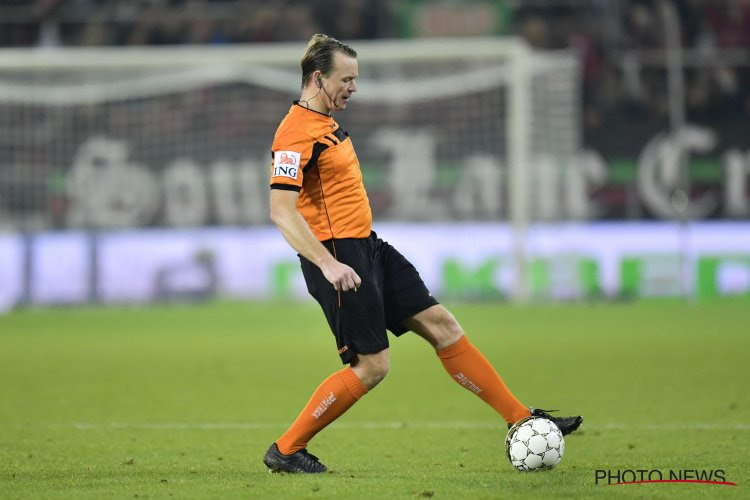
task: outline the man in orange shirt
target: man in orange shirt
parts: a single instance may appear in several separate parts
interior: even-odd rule
[[[271,198],[271,218],[291,246],[298,252],[308,291],[320,304],[336,339],[338,351],[343,363],[349,365],[323,381],[292,425],[267,451],[263,461],[270,471],[316,473],[327,471],[326,467],[305,448],[313,436],[341,415],[384,378],[389,370],[389,346],[386,329],[399,336],[411,330],[431,344],[449,375],[458,383],[476,394],[498,412],[510,425],[531,415],[543,416],[554,421],[565,435],[573,431],[582,424],[582,417],[553,417],[541,410],[526,407],[514,397],[487,359],[469,342],[453,315],[430,294],[413,265],[393,247],[371,231],[372,216],[357,157],[349,136],[330,115],[334,111],[344,111],[357,88],[358,65],[354,49],[326,35],[313,35],[302,58],[302,93],[278,127],[272,147]]]

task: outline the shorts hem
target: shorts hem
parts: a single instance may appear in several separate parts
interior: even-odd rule
[[[359,348],[348,348],[345,352],[340,354],[342,364],[350,364],[353,360],[354,356],[359,354],[364,355],[371,354],[375,354],[389,348],[389,344],[387,342],[382,344],[377,344],[363,347]]]
[[[417,314],[435,305],[441,304],[434,297],[430,296],[430,300],[420,305],[407,310],[397,322],[398,326],[397,328],[388,328],[392,334],[398,337],[411,330],[403,326],[403,321],[408,318],[412,317]]]

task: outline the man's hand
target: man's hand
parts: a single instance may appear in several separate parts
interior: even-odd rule
[[[296,191],[272,189],[270,197],[271,213],[271,220],[278,226],[284,237],[297,252],[318,266],[322,271],[326,279],[339,291],[357,290],[361,284],[361,279],[352,268],[336,260],[326,247],[318,241],[311,231],[308,225],[295,206],[300,194]]]
[[[347,265],[330,258],[325,264],[320,266],[325,278],[333,285],[335,289],[340,291],[357,290],[361,284],[361,279],[353,269]]]

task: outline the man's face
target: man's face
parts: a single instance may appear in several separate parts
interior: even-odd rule
[[[326,93],[326,100],[331,102],[326,103],[331,111],[342,110],[346,108],[348,101],[356,90],[356,79],[358,76],[358,64],[356,59],[339,52],[334,53],[334,60],[333,69],[327,78],[323,77],[323,86]]]

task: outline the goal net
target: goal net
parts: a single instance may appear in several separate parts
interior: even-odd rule
[[[0,222],[5,230],[88,229],[268,224],[267,185],[270,146],[277,124],[300,93],[299,61],[304,43],[245,46],[103,49],[7,50],[0,54]],[[516,39],[481,38],[361,42],[352,44],[359,53],[358,90],[347,110],[334,116],[354,141],[376,221],[511,220],[517,233],[522,232],[530,220],[575,216],[574,209],[555,201],[580,148],[580,89],[576,59],[569,53],[535,53]],[[523,248],[516,247],[516,258],[523,259]]]

